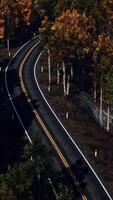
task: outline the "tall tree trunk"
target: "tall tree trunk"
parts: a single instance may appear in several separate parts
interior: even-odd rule
[[[43,73],[44,69],[43,65],[41,65],[41,73]]]
[[[73,78],[73,66],[71,66],[71,78]]]
[[[110,105],[108,101],[107,115],[107,126],[106,129],[108,133],[110,129]]]
[[[103,88],[102,77],[101,77],[100,90],[100,123],[102,127],[102,121],[103,113],[102,115],[103,109]]]
[[[60,80],[60,76],[59,67],[59,62],[57,62],[57,84],[59,85]]]
[[[47,49],[48,55],[48,74],[49,84],[51,84],[51,59],[50,52],[49,48]]]
[[[96,80],[94,80],[94,95],[93,93],[94,99],[95,104],[96,102],[97,96],[97,92],[96,91],[97,87]]]
[[[93,93],[94,97],[94,101],[96,104],[97,96],[97,88],[96,75],[96,69],[95,71],[94,74],[95,72],[94,77],[94,95]]]
[[[68,96],[69,95],[70,85],[70,76],[68,74],[67,83],[67,88],[66,95]]]
[[[64,96],[66,96],[66,70],[64,61],[62,61],[62,65],[63,75],[63,84]]]
[[[93,89],[93,95],[94,101],[96,104],[97,96],[97,75],[96,77],[97,73],[96,70],[97,72],[96,67],[96,55],[94,55],[94,63],[95,61],[94,70],[94,84],[93,82],[94,86],[93,85],[94,89],[93,87],[94,91]]]

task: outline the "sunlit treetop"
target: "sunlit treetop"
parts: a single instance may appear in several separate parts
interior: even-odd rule
[[[88,17],[84,14],[86,13],[81,14],[77,12],[78,11],[73,9],[72,11],[70,10],[68,10],[62,13],[62,14],[53,24],[51,28],[54,34],[54,36],[53,40],[59,41],[59,44],[63,42],[62,41],[65,43],[65,48],[66,46],[66,45],[70,45],[78,49],[78,48],[84,50],[84,52],[88,52],[90,49],[92,45],[93,36],[95,32],[95,26],[93,21],[91,17]]]

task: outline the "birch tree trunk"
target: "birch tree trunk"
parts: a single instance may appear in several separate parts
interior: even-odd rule
[[[48,73],[49,85],[51,84],[51,62],[50,51],[48,47],[47,51],[48,55]]]
[[[71,78],[73,78],[73,67],[71,65]]]
[[[94,91],[93,95],[94,101],[96,104],[97,96],[97,75],[96,77],[97,73],[97,68],[96,70],[97,62],[97,56],[95,52],[93,56],[94,61],[95,65],[94,63]]]
[[[63,75],[63,84],[64,96],[66,96],[66,70],[64,61],[62,61],[62,65]]]
[[[101,81],[100,85],[101,83],[100,88],[100,124],[102,127],[102,118],[103,104],[103,90],[102,77],[101,76]]]
[[[70,85],[70,76],[68,74],[67,83],[67,88],[66,95],[68,96],[69,95]]]
[[[94,77],[94,95],[93,93],[94,97],[94,101],[96,104],[97,94],[97,88],[96,75],[96,69],[95,71],[94,74],[95,72]]]
[[[41,65],[41,73],[43,73],[44,69],[43,65]]]
[[[108,133],[110,129],[110,104],[108,102],[107,115],[107,126],[106,129]]]
[[[57,84],[59,85],[60,80],[60,76],[59,67],[59,63],[57,63]]]
[[[94,80],[94,95],[93,93],[94,97],[94,102],[96,103],[97,96],[97,92],[96,91],[97,87],[96,80]]]

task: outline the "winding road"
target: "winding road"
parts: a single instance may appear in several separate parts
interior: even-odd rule
[[[40,44],[38,37],[36,37],[28,42],[23,46],[21,48],[12,59],[7,67],[5,71],[5,82],[8,96],[15,111],[19,121],[24,131],[29,142],[32,143],[32,134],[34,131],[38,132],[42,131],[42,135],[46,140],[47,143],[54,149],[56,153],[56,157],[61,161],[56,164],[61,163],[60,167],[65,168],[73,182],[79,193],[79,199],[86,200],[112,200],[110,195],[104,186],[87,160],[82,153],[77,145],[63,126],[54,112],[48,103],[43,94],[38,83],[38,76],[37,72],[38,62],[43,53]]]

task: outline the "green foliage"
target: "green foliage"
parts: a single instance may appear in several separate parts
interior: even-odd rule
[[[43,182],[43,186],[45,183],[45,189],[47,182],[47,178],[50,172],[52,172],[51,155],[47,150],[42,144],[40,140],[36,137],[34,140],[33,145],[29,144],[25,145],[24,150],[22,157],[22,161],[21,162],[16,164],[12,167],[9,167],[7,172],[4,174],[0,175],[0,199],[3,200],[23,200],[21,199],[28,200],[32,200],[38,196],[37,188],[40,181]]]
[[[34,4],[34,8],[37,12],[37,13],[41,15],[39,16],[45,17],[43,16],[48,16],[50,20],[53,20],[56,16],[56,11],[55,13],[56,6],[56,2],[58,1],[54,0],[55,1],[51,0],[34,0],[33,3]]]
[[[51,195],[50,184],[48,187],[48,177],[52,176],[53,169],[52,168],[52,164],[53,164],[51,152],[47,152],[49,151],[43,146],[41,140],[35,136],[33,141],[33,145],[29,144],[25,145],[22,157],[21,159],[22,159],[20,163],[16,163],[13,167],[8,166],[8,171],[5,173],[0,175],[0,200],[37,200],[39,197],[44,200],[51,199],[52,199]],[[73,193],[71,189],[61,184],[59,186],[58,192],[59,191],[57,200],[63,199],[61,200],[73,200]]]
[[[107,74],[112,73],[112,68],[113,62],[112,64],[113,48],[113,40],[111,36],[113,28],[112,25],[112,9],[113,3],[109,0],[102,0],[98,1],[88,0],[77,0],[69,1],[67,0],[57,1],[56,8],[57,14],[58,16],[53,23],[49,22],[49,18],[45,18],[42,23],[40,30],[45,35],[46,41],[49,45],[49,50],[50,48],[51,55],[55,62],[63,60],[67,62],[73,60],[79,59],[84,59],[88,56],[90,57],[93,68],[93,72],[97,72],[95,76],[97,82],[100,82],[102,76],[104,84]],[[93,61],[93,55],[96,55],[96,59]],[[100,83],[97,84],[100,85]]]
[[[74,195],[72,189],[67,187],[68,186],[62,185],[64,184],[59,184],[59,193],[57,195],[57,199],[55,200],[74,200]]]
[[[75,8],[80,11],[84,12],[88,14],[91,14],[92,13],[94,8],[95,8],[96,4],[96,1],[92,0],[86,0],[88,1],[84,0],[73,0],[71,6],[71,8]]]
[[[111,104],[113,104],[113,74],[108,74],[105,79],[105,83],[104,96],[105,100],[106,100]]]

